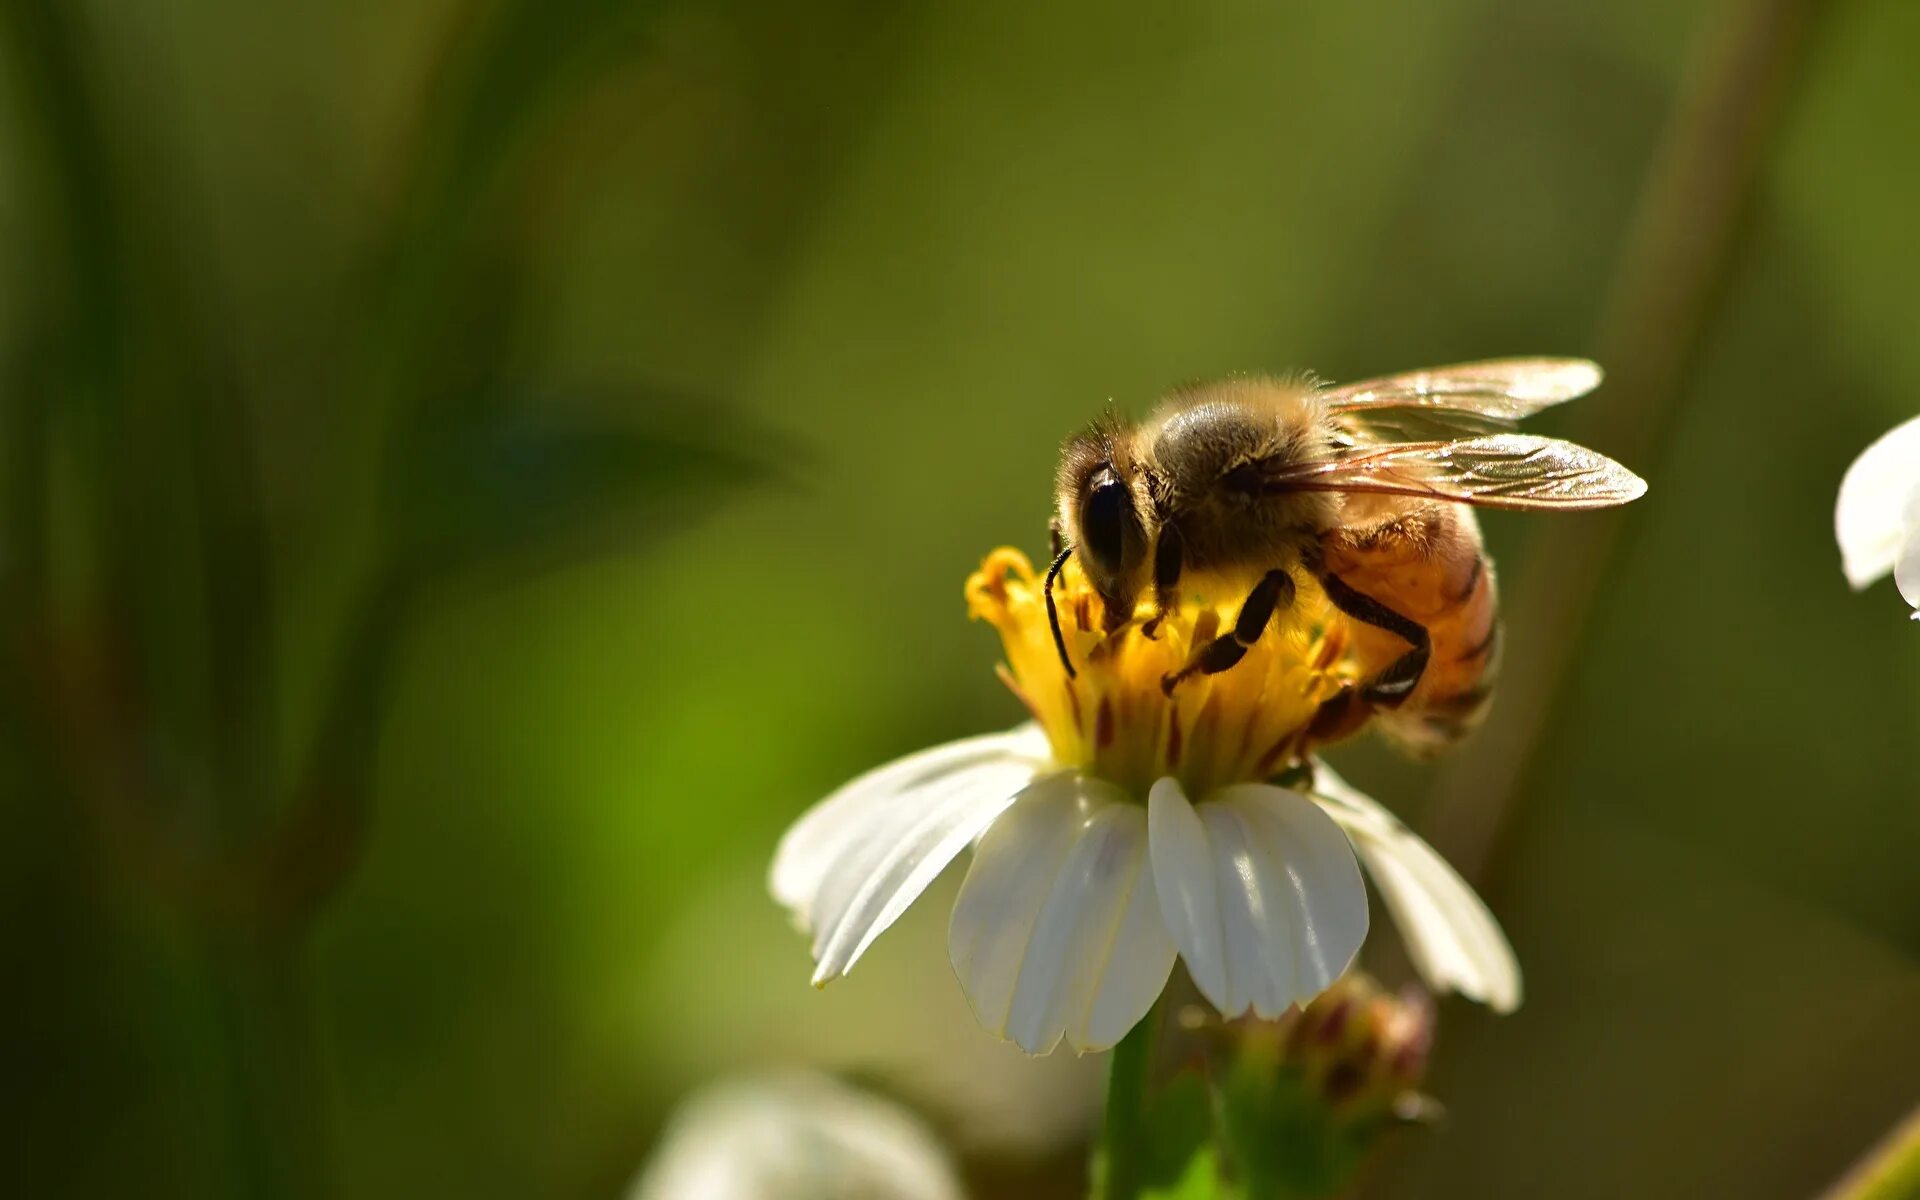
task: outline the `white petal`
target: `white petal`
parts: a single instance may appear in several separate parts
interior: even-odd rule
[[[1920,519],[1911,524],[1909,535],[1895,568],[1895,580],[1901,594],[1908,604],[1920,611]],[[1920,612],[1916,612],[1916,618],[1920,620]],[[1920,492],[1916,492],[1916,498],[1920,498]]]
[[[1045,765],[1029,754],[1036,745],[1025,729],[973,739],[913,755],[860,778],[814,808],[789,831],[776,855],[769,887],[814,934],[815,985],[845,973],[879,935],[897,919],[946,865],[996,817]]]
[[[1162,917],[1149,855],[1145,813],[1134,804],[1140,839],[1140,854],[1131,891],[1114,932],[1099,987],[1081,1025],[1068,1027],[1066,1038],[1079,1053],[1114,1047],[1141,1020],[1164,989],[1178,953]]]
[[[959,1200],[963,1191],[950,1158],[930,1129],[901,1106],[816,1073],[796,1071],[741,1077],[707,1085],[677,1106],[643,1171],[627,1194],[629,1200],[807,1200],[821,1196],[857,1196],[874,1200]]]
[[[1162,989],[1174,961],[1173,945],[1160,921],[1147,862],[1146,814],[1114,786],[1072,773],[1037,782],[982,838],[956,904],[949,937],[952,963],[977,1016],[987,1028],[1035,1054],[1048,1052],[1064,1037],[1079,1051],[1107,1048],[1136,1024]]]
[[[1840,486],[1835,513],[1835,530],[1846,576],[1854,588],[1863,588],[1892,571],[1907,539],[1907,511],[1920,483],[1920,417],[1895,428],[1868,447],[1849,468]]]
[[[1288,902],[1279,909],[1291,924],[1294,958],[1292,989],[1294,998],[1302,1003],[1323,991],[1352,964],[1369,928],[1369,912],[1359,864],[1346,836],[1318,805],[1298,792],[1262,784],[1244,784],[1220,790],[1208,807],[1231,808],[1243,816],[1258,863],[1273,876],[1266,889]]]
[[[1348,833],[1392,914],[1416,968],[1431,987],[1440,992],[1454,990],[1504,1013],[1516,1009],[1521,1001],[1521,976],[1513,950],[1484,902],[1438,853],[1377,802],[1352,787],[1323,763],[1315,764],[1315,796]]]
[[[1336,824],[1306,796],[1260,783],[1225,788],[1198,806],[1185,806],[1184,798],[1157,785],[1150,805],[1155,875],[1168,925],[1201,991],[1224,1015],[1235,1016],[1250,1008],[1261,1017],[1278,1017],[1294,1004],[1309,1002],[1349,966],[1364,939],[1368,921],[1366,895],[1353,850]]]
[[[1225,944],[1213,869],[1211,848],[1199,817],[1177,781],[1168,776],[1153,784],[1149,797],[1149,843],[1154,879],[1164,921],[1199,990],[1224,1011],[1228,987]]]
[[[949,929],[949,958],[981,1024],[994,1031],[1004,1031],[1020,966],[1034,922],[1073,840],[1080,799],[1078,777],[1069,771],[1036,781],[981,839],[955,905]]]
[[[768,888],[781,905],[799,910],[810,904],[829,866],[849,838],[859,834],[873,814],[904,796],[940,783],[946,778],[1012,760],[1044,761],[1049,756],[1045,737],[1031,721],[1010,731],[970,738],[919,751],[864,773],[809,809],[783,835],[772,864]]]
[[[1291,1001],[1293,947],[1291,922],[1272,922],[1261,891],[1262,875],[1236,814],[1217,804],[1195,806],[1206,835],[1212,859],[1224,945],[1224,965],[1228,982],[1219,997],[1208,996],[1224,1016],[1237,1016],[1251,1006],[1259,1016],[1279,1017]]]

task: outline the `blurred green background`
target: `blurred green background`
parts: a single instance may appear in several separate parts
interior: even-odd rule
[[[618,1196],[683,1090],[714,1073],[765,1062],[824,1062],[911,1099],[962,1152],[981,1195],[1075,1195],[1100,1062],[1024,1059],[976,1028],[944,961],[949,877],[844,982],[813,992],[804,945],[762,890],[774,839],[807,804],[884,757],[1015,721],[990,632],[964,621],[961,579],[997,543],[1042,549],[1054,446],[1110,399],[1137,412],[1170,383],[1229,371],[1310,367],[1337,379],[1505,353],[1605,353],[1600,327],[1660,134],[1736,3],[1300,3],[880,5],[586,0],[304,5],[5,1],[0,26],[0,600],[7,673],[0,695],[3,1178],[9,1195]],[[1616,384],[1545,427],[1629,456],[1653,489],[1633,510],[1483,886],[1527,969],[1528,1004],[1510,1019],[1447,1002],[1433,1079],[1445,1126],[1401,1139],[1370,1185],[1389,1197],[1799,1197],[1817,1191],[1920,1097],[1920,642],[1891,586],[1849,594],[1831,537],[1831,502],[1847,462],[1919,404],[1920,6],[1861,0],[1819,8],[1676,392],[1640,406]],[[1361,744],[1335,760],[1417,823],[1434,773]],[[1557,522],[1494,514],[1487,535],[1511,583]],[[1642,413],[1611,442],[1605,405]]]

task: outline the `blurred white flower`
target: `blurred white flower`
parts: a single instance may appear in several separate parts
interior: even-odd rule
[[[1316,634],[1293,646],[1275,638],[1251,648],[1240,665],[1169,697],[1159,682],[1207,632],[1182,615],[1169,615],[1155,639],[1131,638],[1078,654],[1084,668],[1069,678],[1059,668],[1030,565],[1002,557],[969,584],[976,611],[1001,627],[1017,691],[1039,719],[1035,723],[918,752],[856,779],[806,813],[784,836],[773,863],[769,889],[812,936],[816,986],[845,973],[965,847],[975,849],[948,931],[950,959],[975,1013],[987,1028],[1033,1054],[1049,1053],[1062,1039],[1081,1053],[1111,1047],[1146,1014],[1180,956],[1201,992],[1222,1014],[1276,1017],[1324,991],[1353,961],[1368,928],[1368,903],[1358,864],[1365,862],[1428,983],[1510,1011],[1520,1000],[1519,972],[1509,945],[1483,903],[1436,853],[1383,808],[1316,763],[1310,794],[1262,782],[1299,749],[1320,702],[1336,687],[1337,654],[1323,654]]]
[[[1868,447],[1849,468],[1840,486],[1835,513],[1835,533],[1843,558],[1843,568],[1851,585],[1859,590],[1892,573],[1901,594],[1909,604],[1920,610],[1920,417],[1898,426]]]
[[[688,1099],[672,1117],[653,1156],[629,1192],[629,1200],[960,1200],[962,1190],[950,1160],[927,1128],[903,1108],[817,1073],[798,1071],[712,1084]]]

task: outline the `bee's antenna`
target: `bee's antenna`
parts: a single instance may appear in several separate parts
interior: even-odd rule
[[[1053,591],[1056,579],[1072,550],[1071,546],[1060,550],[1054,559],[1046,576],[1044,586],[1046,605],[1053,638],[1061,662],[1069,679],[1076,678],[1076,673],[1069,656],[1059,618]]]

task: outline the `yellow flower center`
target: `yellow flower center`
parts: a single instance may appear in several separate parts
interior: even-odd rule
[[[1156,623],[1149,598],[1112,633],[1103,632],[1103,604],[1076,562],[1069,559],[1055,582],[1054,593],[1066,646],[1077,673],[1070,678],[1060,662],[1047,613],[1043,576],[1022,552],[1004,548],[992,552],[965,585],[971,616],[991,622],[1002,637],[1006,658],[999,675],[1045,730],[1057,761],[1119,784],[1142,800],[1155,779],[1175,775],[1195,800],[1226,783],[1267,780],[1304,759],[1317,736],[1314,726],[1324,704],[1355,684],[1359,674],[1350,651],[1347,621],[1331,608],[1317,588],[1305,588],[1234,666],[1215,675],[1190,673],[1168,691],[1162,681],[1188,667],[1195,652],[1230,627],[1245,593],[1225,598],[1224,610],[1195,595]]]

